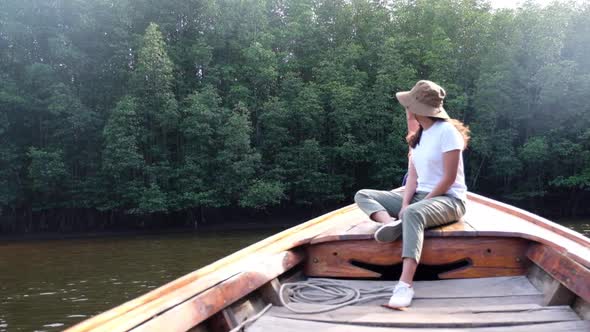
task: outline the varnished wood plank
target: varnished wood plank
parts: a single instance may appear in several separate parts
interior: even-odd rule
[[[475,230],[463,217],[462,219],[454,223],[440,227],[442,232],[442,236],[467,237],[473,237],[477,235]]]
[[[334,241],[351,240],[368,239],[372,239],[374,233],[382,224],[366,219],[369,218],[365,215],[364,217],[359,217],[358,223],[352,224],[340,225],[320,234],[312,239],[310,243],[313,244]]]
[[[340,240],[346,240],[367,239],[373,239],[373,236],[376,230],[382,226],[383,224],[375,222],[370,220],[367,220],[363,222],[355,225],[342,234],[340,236]],[[312,244],[314,243],[312,240]]]
[[[274,317],[266,315],[259,319],[255,324],[248,328],[248,332],[295,332],[308,331],[339,332],[343,331],[350,332],[577,332],[590,330],[590,321],[573,321],[553,323],[545,323],[539,324],[477,328],[418,328],[420,329],[407,328],[364,326],[353,324],[340,324],[290,319]]]
[[[358,207],[346,215],[346,220],[343,222],[315,236],[309,243],[317,243],[344,240],[343,235],[355,228],[359,225],[372,226],[376,228],[379,224],[370,220],[366,214],[364,214]],[[362,239],[372,235],[372,233],[365,231],[357,232],[358,238]]]
[[[580,240],[581,235],[577,235],[572,237],[565,236],[561,233],[555,232],[553,228],[560,226],[546,220],[547,227],[543,227],[540,223],[536,223],[526,219],[521,218],[522,212],[514,213],[504,205],[502,203],[496,202],[504,207],[496,209],[495,204],[485,204],[481,203],[481,199],[470,199],[467,208],[466,220],[475,230],[477,236],[482,236],[517,237],[531,240],[548,245],[563,253],[567,256],[571,256],[577,262],[587,267],[590,267],[590,239]]]
[[[569,305],[573,303],[576,297],[576,295],[564,286],[535,264],[532,264],[528,272],[527,277],[535,287],[544,293],[544,298],[542,303],[545,305]]]
[[[323,322],[331,322],[345,324],[368,325],[395,327],[433,328],[438,327],[478,327],[541,323],[563,321],[575,321],[580,319],[570,307],[564,306],[543,307],[531,305],[510,305],[506,306],[463,308],[423,308],[419,309],[410,307],[404,311],[399,311],[378,307],[368,306],[344,307],[330,312],[317,314],[295,314],[284,308],[272,308],[268,314],[275,317]]]
[[[532,244],[527,253],[528,258],[550,275],[578,296],[585,300],[590,302],[590,269],[576,262],[570,258],[563,255],[554,249],[548,246],[539,244]]]
[[[522,239],[503,238],[439,237],[437,238],[427,238],[424,243],[421,260],[422,264],[437,265],[453,263],[465,260],[470,262],[469,267],[456,270],[452,273],[440,274],[441,278],[508,276],[524,274],[527,264],[526,251],[530,242]],[[377,265],[392,265],[401,263],[402,241],[390,243],[380,243],[370,240],[356,240],[352,241],[331,242],[312,245],[307,248],[308,258],[305,265],[305,271],[308,276],[360,278],[371,278],[380,277],[379,273],[352,265],[352,261],[360,262]]]
[[[590,247],[590,239],[581,234],[561,225],[552,222],[546,219],[532,213],[504,203],[470,192],[468,195],[468,201],[488,206],[496,210],[504,212],[541,227],[581,245],[586,248]]]
[[[360,240],[373,239],[374,232],[383,224],[368,220],[365,215],[365,220],[360,220],[357,224],[351,225],[348,224],[335,227],[319,235],[312,239],[311,244],[315,244],[334,241]],[[425,237],[447,237],[445,236],[469,237],[476,236],[476,231],[467,223],[462,220],[446,225],[429,229],[425,233]]]
[[[303,254],[289,251],[284,253],[268,257],[260,264],[252,266],[250,271],[241,273],[173,308],[130,330],[135,332],[158,331],[185,331],[207,319],[217,312],[225,308],[279,275],[283,271],[298,264],[303,258]],[[230,319],[228,322],[231,327],[235,322]]]

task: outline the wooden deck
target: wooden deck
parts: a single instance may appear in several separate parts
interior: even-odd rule
[[[425,281],[417,281],[414,286],[416,294],[412,306],[403,311],[392,310],[380,306],[384,301],[377,301],[346,307],[330,312],[319,314],[295,314],[282,307],[273,307],[246,330],[249,332],[257,332],[274,331],[279,332],[312,331],[349,331],[358,332],[405,331],[424,332],[428,331],[517,332],[526,332],[590,331],[590,321],[583,320],[568,306],[542,306],[543,294],[523,276],[511,277]],[[348,280],[343,282],[358,288],[376,288],[392,283],[383,281]],[[293,304],[302,309],[312,309],[320,306],[308,304]]]

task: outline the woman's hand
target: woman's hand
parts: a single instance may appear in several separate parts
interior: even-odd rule
[[[402,206],[398,214],[398,219],[401,219],[406,208],[411,204],[413,196],[415,195],[417,184],[417,173],[411,157],[410,155],[408,166],[408,176],[406,181],[406,185],[404,191],[404,195],[402,201]]]
[[[398,214],[398,219],[402,219],[403,213],[408,206],[409,205],[402,205],[402,206]]]

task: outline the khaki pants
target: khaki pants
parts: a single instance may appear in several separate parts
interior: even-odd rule
[[[412,199],[410,204],[403,213],[402,227],[403,247],[402,257],[414,258],[419,263],[423,244],[424,234],[424,230],[428,228],[448,224],[458,220],[466,213],[465,203],[460,199],[450,196],[445,195],[428,199],[424,199],[428,193],[424,192],[417,192]],[[369,216],[378,211],[386,211],[392,216],[397,218],[402,205],[404,190],[386,191],[364,189],[357,192],[355,196],[355,201],[361,210]]]

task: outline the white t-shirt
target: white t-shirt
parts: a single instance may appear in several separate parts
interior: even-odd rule
[[[423,131],[419,144],[411,151],[411,158],[417,172],[417,191],[430,192],[433,190],[443,177],[443,153],[458,149],[462,151],[464,147],[464,141],[462,135],[451,123],[444,121],[436,121],[431,127]],[[467,188],[465,184],[463,158],[461,152],[456,180],[445,194],[456,197],[466,202],[466,196]]]

